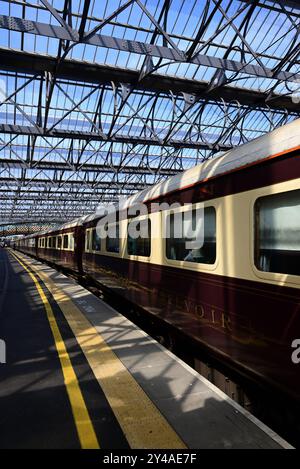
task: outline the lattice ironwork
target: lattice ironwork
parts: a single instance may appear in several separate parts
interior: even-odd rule
[[[19,223],[15,222],[10,224],[3,224],[5,225],[0,224],[0,238],[6,238],[14,236],[19,236],[23,235],[24,236],[29,234],[36,233],[58,227],[60,225],[60,221],[56,223],[55,222],[49,223]]]
[[[92,212],[99,203],[116,201],[120,196],[131,194],[226,150],[255,138],[300,116],[299,28],[300,24],[300,7],[297,1],[267,0],[122,0],[118,1],[72,0],[0,0],[0,221],[10,222],[20,220],[67,220]]]

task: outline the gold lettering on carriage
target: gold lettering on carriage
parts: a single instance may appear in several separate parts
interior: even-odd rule
[[[194,300],[184,299],[182,306],[185,312],[192,315],[199,320],[200,323],[204,326],[210,327],[231,335],[237,340],[254,340],[258,338],[258,331],[255,331],[253,327],[250,319],[236,313],[227,312],[218,307],[203,303],[196,303]],[[177,306],[181,301],[174,299]]]

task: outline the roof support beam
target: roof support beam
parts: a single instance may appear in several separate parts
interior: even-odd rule
[[[283,2],[284,4],[284,6],[300,10],[300,4],[298,0],[273,0],[274,6],[273,6],[269,4],[262,3],[261,1],[258,2],[258,6],[262,8],[265,8],[271,10],[277,8],[275,5],[281,6]],[[256,1],[254,0],[239,0],[242,2],[250,3],[254,3]]]
[[[96,34],[91,37],[88,36],[82,43],[115,50],[127,52],[170,60],[176,62],[186,62],[222,70],[226,70],[231,72],[247,74],[251,76],[295,82],[300,81],[300,75],[286,71],[277,71],[275,77],[273,71],[267,67],[259,65],[254,65],[244,62],[220,58],[203,54],[198,54],[189,61],[187,61],[184,51],[180,51],[174,48],[152,44],[147,44],[137,41],[118,38],[99,34]],[[75,43],[80,43],[77,31],[71,28],[67,29],[65,27],[42,23],[4,15],[0,15],[0,28],[7,29],[13,31],[69,41]]]
[[[57,187],[58,190],[61,185],[65,186],[63,187],[69,186],[74,187],[78,186],[82,186],[82,182],[77,180],[61,180],[63,181],[53,180],[39,179],[37,178],[29,179],[25,177],[19,180],[24,184],[23,187],[28,189],[31,185],[35,187]],[[115,182],[113,187],[111,181],[101,181],[96,183],[93,181],[86,181],[85,183],[92,188],[95,184],[99,188],[106,190],[115,190],[119,187],[120,189],[124,187],[133,191],[142,190],[153,185],[149,183],[145,183],[141,184],[136,182]],[[2,183],[8,186],[15,185],[18,178],[10,177],[1,177],[0,179]]]
[[[36,195],[40,198],[49,200],[51,203],[53,197],[69,197],[74,199],[79,202],[86,199],[95,201],[99,202],[101,196],[101,202],[102,200],[102,196],[105,196],[111,200],[113,196],[107,197],[111,194],[101,189],[97,190],[84,190],[84,192],[80,191],[71,191],[56,189],[52,191],[44,191],[36,189],[29,187],[23,187],[19,193],[21,198],[24,194],[26,197],[26,201],[28,196],[32,195]],[[8,199],[6,200],[12,201],[14,190],[14,188],[10,189],[1,187],[0,190],[0,194],[6,194],[1,197]],[[133,191],[124,190],[121,195],[131,195]],[[37,200],[37,198],[34,199]]]
[[[174,175],[179,172],[173,169],[153,167],[135,166],[127,165],[122,168],[122,173],[127,174],[127,173],[131,174],[135,173],[136,174],[140,173],[150,175],[154,174],[158,172],[162,176],[170,176]],[[31,168],[37,169],[50,170],[61,170],[70,171],[70,166],[65,162],[54,161],[32,160],[31,163]],[[83,163],[79,171],[90,172],[100,172],[111,173],[120,169],[120,166],[114,165],[111,167],[103,164]],[[27,163],[19,159],[13,158],[9,158],[1,157],[0,165],[1,167],[20,168],[28,168]]]
[[[269,94],[258,91],[242,89],[226,85],[208,92],[208,83],[187,79],[157,75],[146,76],[140,83],[139,78],[140,73],[135,71],[94,64],[84,63],[73,60],[69,60],[65,59],[60,65],[59,70],[56,72],[57,78],[74,80],[75,76],[77,81],[82,81],[95,84],[115,82],[118,83],[128,83],[132,85],[138,90],[147,90],[155,92],[169,92],[170,90],[174,93],[192,93],[197,97],[201,98],[206,97],[213,100],[223,99],[227,102],[235,100],[238,95],[240,104],[250,106],[266,106],[265,101]],[[45,71],[54,74],[57,61],[53,58],[34,53],[14,51],[0,48],[0,68],[4,70],[41,74]],[[272,102],[267,104],[271,109],[286,109],[291,112],[295,112],[299,113],[299,108],[298,104],[294,103],[289,96],[274,95]]]
[[[8,124],[0,124],[0,133],[5,134],[26,135],[59,138],[65,138],[89,141],[104,141],[103,137],[99,133],[91,132],[79,132],[60,129],[54,129],[51,131],[45,131],[43,128],[30,126],[24,126]],[[218,145],[201,142],[196,142],[172,140],[165,143],[148,138],[123,135],[116,135],[105,141],[106,141],[135,144],[151,145],[178,148],[191,148],[203,150],[208,149],[218,151],[225,151],[231,149],[232,145],[222,144]]]

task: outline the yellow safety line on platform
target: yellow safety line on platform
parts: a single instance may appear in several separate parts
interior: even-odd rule
[[[82,449],[99,449],[99,444],[87,409],[80,388],[75,372],[72,366],[70,358],[63,340],[53,312],[53,310],[47,298],[36,277],[19,258],[16,254],[11,251],[10,252],[23,268],[27,271],[34,283],[44,305],[55,343],[56,348],[59,358],[64,378],[64,382],[67,390],[78,435]]]
[[[121,361],[112,350],[99,333],[87,319],[67,294],[62,291],[48,276],[26,259],[26,261],[42,280],[58,304],[69,324],[94,374],[104,392],[109,403],[124,433],[131,448],[164,449],[185,449],[186,445],[153,403]]]

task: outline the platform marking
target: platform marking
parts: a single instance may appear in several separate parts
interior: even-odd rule
[[[54,315],[53,310],[47,298],[36,277],[20,259],[16,254],[10,251],[10,252],[23,268],[27,271],[34,283],[44,305],[61,365],[65,384],[69,398],[76,427],[82,449],[99,449],[100,447],[82,394],[79,385],[75,372],[72,366],[71,361]]]
[[[122,429],[131,448],[160,449],[183,449],[188,448],[180,437],[150,399],[118,357],[67,294],[59,287],[44,273],[31,263],[28,263],[44,283],[61,309],[73,332],[94,374],[104,392],[109,403]]]

